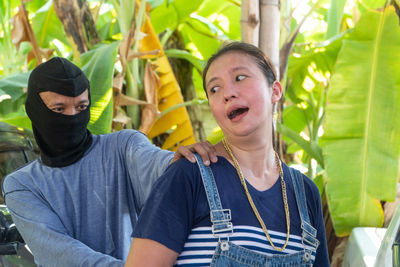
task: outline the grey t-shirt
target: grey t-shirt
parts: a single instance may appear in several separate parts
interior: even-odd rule
[[[133,130],[123,130],[118,132],[104,135],[93,136],[93,143],[83,158],[71,165],[60,168],[52,168],[45,165],[38,159],[7,176],[3,184],[3,194],[14,221],[22,236],[34,254],[35,260],[40,266],[122,266],[127,257],[132,239],[133,227],[137,220],[138,213],[144,204],[154,182],[166,168],[173,156],[172,152],[162,150],[151,144],[145,135]]]

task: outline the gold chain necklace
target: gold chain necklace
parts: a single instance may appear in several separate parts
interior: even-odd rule
[[[286,187],[285,182],[283,178],[283,172],[279,157],[275,151],[276,164],[280,172],[279,175],[281,179],[282,191],[282,196],[283,200],[286,219],[287,233],[286,240],[284,244],[281,248],[275,246],[272,241],[268,233],[268,231],[255,205],[249,192],[242,172],[237,160],[233,154],[228,143],[225,137],[222,142],[226,150],[232,159],[236,170],[238,174],[245,191],[246,195],[254,213],[256,216],[268,240],[273,248],[278,251],[283,251],[287,245],[289,240],[290,230],[290,218],[288,205],[287,200]]]

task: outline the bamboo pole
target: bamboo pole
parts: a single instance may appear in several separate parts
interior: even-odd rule
[[[280,22],[280,9],[279,0],[260,0],[260,22],[261,20],[259,35],[259,47],[268,57],[271,61],[275,68],[277,75],[277,80],[279,80],[279,44]]]
[[[242,0],[241,11],[241,21],[240,19],[241,27],[241,37],[243,42],[249,43],[258,46],[259,42],[259,31],[260,23],[259,4],[259,0]]]

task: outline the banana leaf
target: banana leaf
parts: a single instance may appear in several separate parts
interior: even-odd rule
[[[344,13],[344,9],[346,2],[346,0],[331,0],[331,6],[328,11],[328,28],[326,34],[326,38],[330,38],[338,34],[342,23],[343,13]]]
[[[201,73],[203,69],[205,66],[205,61],[197,58],[185,50],[173,49],[164,50],[167,57],[171,58],[178,58],[187,60],[189,62]]]
[[[13,113],[18,111],[20,107],[25,101],[27,95],[23,92],[23,88],[26,88],[28,79],[30,72],[25,73],[17,74],[10,75],[0,80],[0,120],[5,122],[5,120],[13,117]]]
[[[170,3],[166,1],[161,5],[155,8],[151,12],[151,18],[152,24],[156,33],[162,33],[165,29],[169,28],[174,30],[179,25],[187,20],[190,16],[190,14],[196,11],[202,3],[202,0],[186,1],[188,0],[175,0],[170,2]]]
[[[183,97],[179,86],[167,57],[156,33],[155,32],[148,16],[147,15],[141,31],[147,35],[139,41],[139,51],[143,52],[155,50],[160,50],[159,54],[154,62],[157,67],[156,70],[160,79],[161,85],[157,90],[158,103],[157,108],[162,112],[183,103]],[[163,149],[176,150],[179,145],[190,145],[197,141],[194,136],[193,130],[189,116],[185,107],[181,106],[180,108],[172,110],[173,111],[167,113],[155,122],[148,133],[148,137],[151,139],[164,133],[169,132],[169,134],[162,146]]]
[[[86,53],[81,55],[81,67],[90,82],[91,108],[91,116],[88,128],[93,134],[102,134],[111,132],[111,127],[113,111],[112,90],[112,84],[114,65],[116,58],[119,42],[114,42],[110,44],[102,44]]]
[[[351,35],[343,41],[343,45],[338,57],[328,94],[326,116],[323,141],[324,160],[326,169],[326,188],[328,203],[335,231],[338,236],[348,235],[354,226],[381,226],[383,222],[383,213],[380,201],[393,201],[396,194],[396,184],[398,180],[400,147],[400,62],[400,34],[399,19],[396,15],[394,8],[390,6],[381,11],[369,11],[364,13]]]
[[[290,128],[280,123],[277,123],[277,128],[280,133],[286,136],[287,136],[294,141],[303,149],[323,167],[324,165],[321,148],[315,143],[311,141],[306,140],[302,137],[296,132]]]
[[[59,41],[64,44],[68,45],[69,41],[63,29],[63,26],[57,16],[53,5],[51,0],[42,6],[35,14],[32,20],[32,24],[31,25],[35,34],[37,38],[38,44],[41,48],[48,48],[55,39]]]

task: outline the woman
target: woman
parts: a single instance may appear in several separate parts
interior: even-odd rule
[[[207,170],[198,159],[199,167],[185,160],[181,160],[170,166],[159,180],[141,214],[134,235],[134,239],[126,266],[170,266],[174,265],[210,266],[329,266],[320,198],[318,190],[311,180],[281,162],[272,145],[272,115],[273,105],[281,98],[282,90],[269,61],[258,48],[249,44],[241,43],[230,43],[209,59],[203,74],[203,84],[207,94],[211,110],[226,138],[214,146],[220,159]]]

